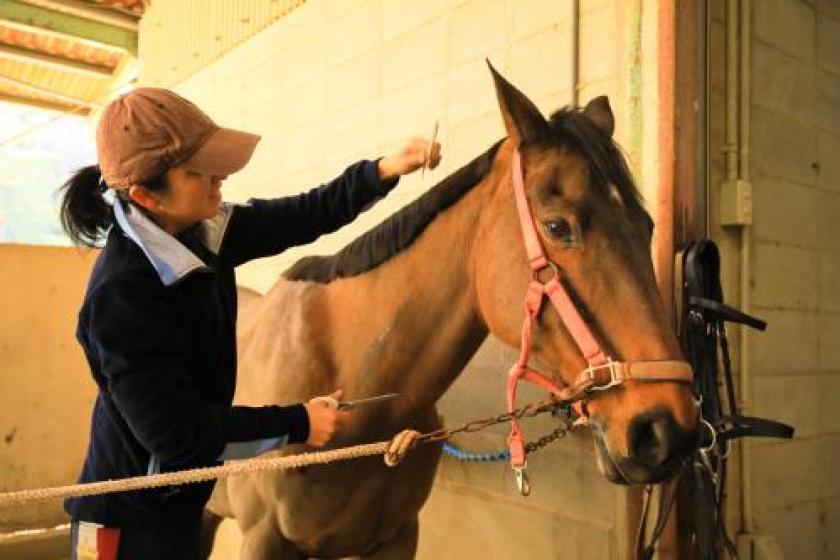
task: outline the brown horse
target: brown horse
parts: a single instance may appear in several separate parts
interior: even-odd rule
[[[546,120],[526,97],[493,71],[507,138],[332,257],[308,257],[295,264],[265,296],[242,290],[238,332],[240,354],[237,402],[251,405],[298,402],[342,388],[347,400],[397,391],[401,399],[354,411],[351,423],[330,445],[336,447],[383,440],[408,427],[427,432],[440,427],[436,404],[489,333],[511,346],[518,346],[523,300],[530,276],[511,187],[511,155],[519,146],[527,194],[546,254],[562,270],[563,282],[601,346],[612,356],[626,361],[682,359],[656,287],[649,249],[653,223],[643,208],[623,158],[611,138],[615,122],[605,97],[594,100],[583,109],[563,109]],[[418,535],[418,514],[430,492],[441,448],[426,444],[409,453],[397,468],[389,468],[377,457],[287,472],[237,477],[219,485],[209,508],[214,514],[236,518],[243,534],[242,558],[247,560],[352,557],[375,559],[413,559]],[[612,481],[626,483],[659,482],[672,474],[695,443],[697,410],[688,384],[629,381],[618,388],[593,394],[586,404],[594,431],[599,468]],[[534,326],[533,357],[560,382],[569,383],[587,365],[556,313],[545,305]],[[279,454],[303,452],[302,446],[286,446]]]

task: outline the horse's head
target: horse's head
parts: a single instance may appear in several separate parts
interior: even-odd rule
[[[614,119],[606,97],[595,98],[583,109],[563,109],[547,121],[532,102],[492,69],[508,138],[499,151],[489,178],[493,193],[485,204],[470,256],[480,313],[494,336],[518,347],[523,314],[523,300],[532,277],[513,193],[511,167],[520,156],[524,188],[541,246],[550,265],[535,273],[537,277],[556,275],[605,356],[624,363],[653,362],[662,369],[683,359],[657,289],[650,252],[653,222],[642,206],[623,157],[612,140]],[[589,392],[584,405],[593,427],[599,468],[613,482],[640,483],[660,481],[672,475],[696,443],[698,412],[689,383],[668,381],[668,373],[659,371],[657,380],[630,379],[607,390]],[[573,385],[588,366],[574,334],[551,306],[544,302],[533,324],[532,364],[558,377]]]

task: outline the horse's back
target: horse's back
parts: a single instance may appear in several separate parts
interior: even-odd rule
[[[317,393],[317,386],[327,365],[318,349],[324,346],[320,339],[324,331],[319,325],[317,307],[323,287],[313,283],[289,281],[280,279],[265,296],[247,288],[239,288],[240,306],[237,324],[238,362],[237,403],[255,405],[274,403],[285,404],[305,400]]]

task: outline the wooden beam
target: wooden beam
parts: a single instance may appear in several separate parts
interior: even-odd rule
[[[43,99],[21,95],[17,95],[0,92],[0,101],[24,105],[44,109],[65,113],[70,113],[82,116],[87,116],[90,112],[90,108],[79,105],[74,105],[58,102],[54,102]]]
[[[76,37],[87,39],[101,44],[120,48],[136,56],[137,52],[137,33],[111,25],[69,14],[55,11],[26,3],[20,0],[3,0],[0,4],[0,20],[6,20],[62,33]]]
[[[5,76],[0,75],[0,83],[4,83],[12,86],[16,88],[21,88],[35,93],[39,95],[47,96],[56,102],[73,105],[77,105],[89,108],[96,108],[98,104],[63,94],[37,86],[33,84]]]
[[[110,79],[114,69],[41,52],[31,49],[15,46],[0,42],[0,59],[11,60],[77,74],[82,74],[92,77]]]
[[[63,13],[76,16],[121,28],[137,33],[139,17],[130,15],[122,11],[115,11],[103,6],[95,5],[77,0],[23,0],[28,4]]]

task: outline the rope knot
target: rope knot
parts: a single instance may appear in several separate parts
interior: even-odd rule
[[[418,439],[422,435],[417,431],[408,429],[401,432],[392,438],[384,455],[384,461],[387,466],[394,467],[398,465],[403,459],[409,450],[415,447]]]

